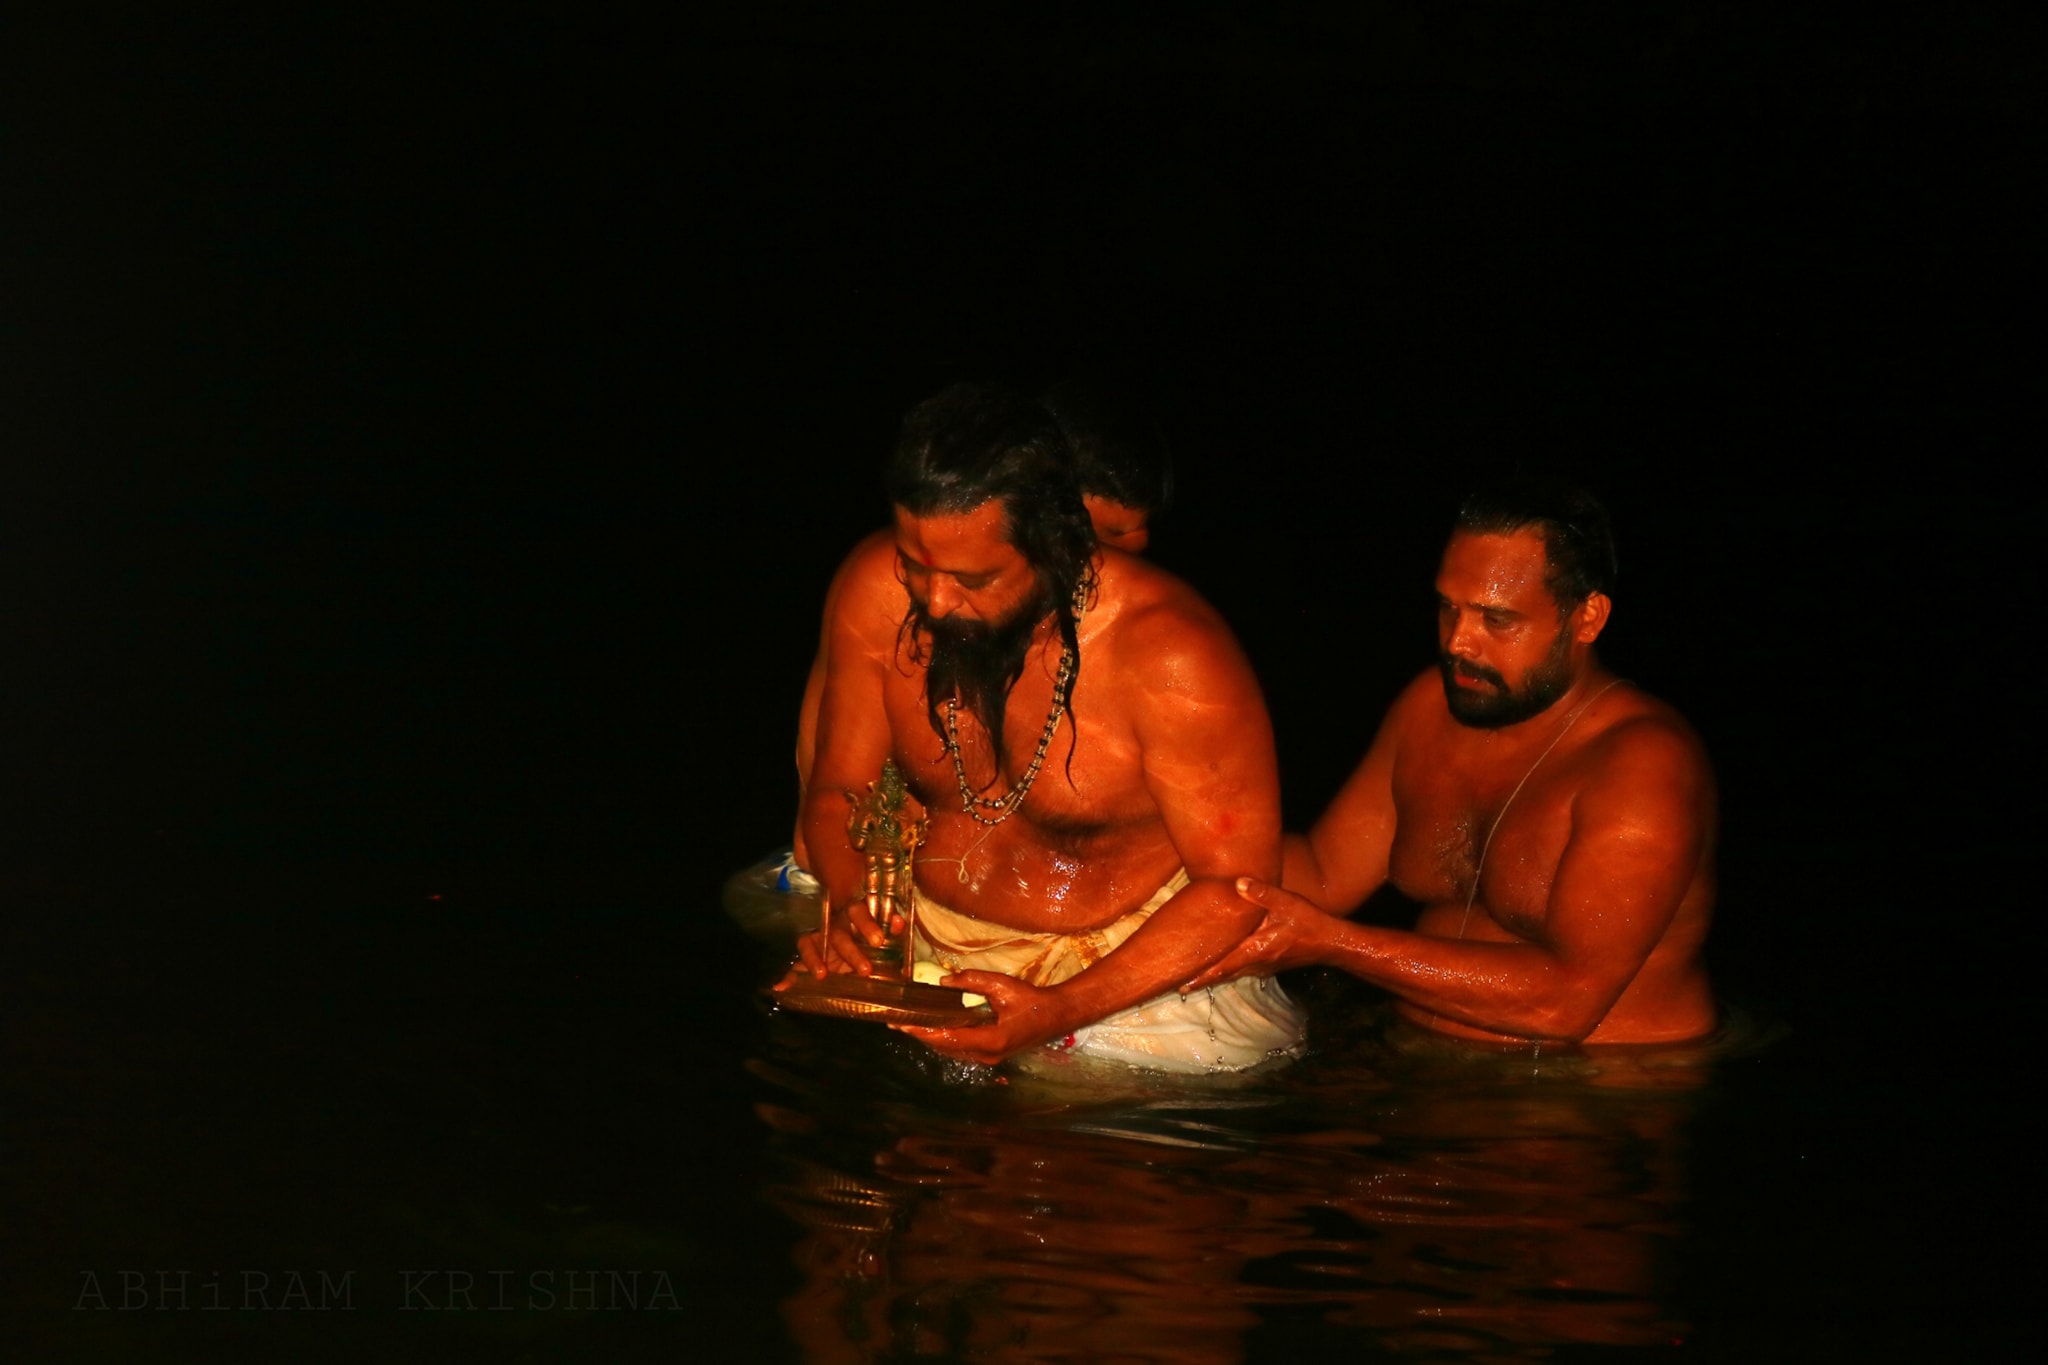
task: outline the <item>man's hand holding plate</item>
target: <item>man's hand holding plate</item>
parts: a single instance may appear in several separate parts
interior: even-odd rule
[[[1073,1028],[1058,1009],[1058,998],[1052,991],[1030,985],[1001,973],[966,971],[943,978],[940,985],[984,996],[996,1017],[991,1023],[970,1027],[934,1028],[896,1024],[890,1026],[923,1042],[941,1054],[961,1060],[992,1065],[1015,1053],[1066,1036]]]
[[[782,989],[799,976],[807,974],[819,980],[832,973],[873,976],[875,967],[865,950],[882,948],[891,939],[869,913],[864,899],[855,899],[843,913],[834,908],[829,891],[824,896],[824,928],[801,935],[797,941],[797,960],[775,989]],[[900,914],[891,916],[894,933],[901,935],[904,922]]]

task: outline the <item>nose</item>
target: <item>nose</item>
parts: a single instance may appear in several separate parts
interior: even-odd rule
[[[1470,613],[1457,612],[1448,616],[1443,628],[1444,636],[1442,644],[1444,652],[1453,657],[1469,661],[1476,660],[1479,653],[1476,626]]]
[[[958,588],[945,576],[934,574],[930,581],[927,594],[927,608],[929,615],[936,619],[951,618],[960,608],[962,599]]]

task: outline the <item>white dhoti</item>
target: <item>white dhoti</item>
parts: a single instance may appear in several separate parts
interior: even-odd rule
[[[1241,1071],[1273,1059],[1298,1056],[1305,1039],[1305,1015],[1272,977],[1243,978],[1184,996],[1172,990],[1075,1032],[1069,1045],[1074,1052],[1157,1070],[1187,1073]],[[1142,906],[1104,927],[1068,934],[1023,931],[983,921],[949,909],[919,889],[914,919],[914,960],[934,962],[948,973],[973,970],[998,972],[1036,986],[1054,986],[1079,974],[1116,949],[1190,881],[1183,868]]]

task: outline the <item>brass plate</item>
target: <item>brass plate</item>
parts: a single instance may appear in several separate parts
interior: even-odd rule
[[[782,1008],[831,1017],[931,1027],[970,1027],[994,1022],[995,1014],[987,1005],[967,1006],[962,1003],[962,992],[957,989],[847,974],[818,979],[802,976],[782,991],[770,991],[770,998]]]

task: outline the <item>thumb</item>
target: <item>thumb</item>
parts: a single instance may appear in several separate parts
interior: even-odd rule
[[[1014,979],[1000,973],[978,970],[968,970],[948,975],[944,981],[948,987],[969,990],[979,994],[992,995],[1007,989],[1014,983]]]
[[[1274,889],[1270,884],[1253,877],[1241,876],[1236,880],[1235,887],[1240,897],[1256,905],[1265,906],[1270,905]]]

